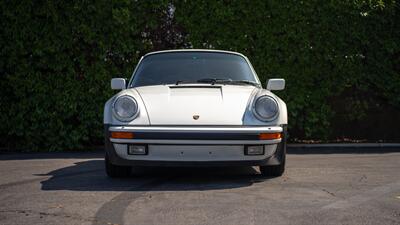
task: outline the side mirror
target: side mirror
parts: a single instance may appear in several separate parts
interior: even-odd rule
[[[113,78],[111,81],[111,89],[116,90],[121,90],[126,89],[126,80],[123,78]]]
[[[283,79],[269,79],[267,82],[267,88],[265,89],[270,90],[283,90],[285,87],[285,80]]]

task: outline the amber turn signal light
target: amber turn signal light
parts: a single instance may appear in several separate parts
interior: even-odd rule
[[[133,133],[125,132],[111,132],[111,138],[124,139],[130,139],[134,138],[134,134]]]
[[[259,134],[259,139],[262,140],[269,140],[278,139],[282,138],[281,133],[263,133]]]

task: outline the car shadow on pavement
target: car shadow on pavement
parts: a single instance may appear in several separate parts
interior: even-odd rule
[[[200,167],[196,168],[188,167],[149,167],[143,168],[139,171],[132,171],[131,177],[114,179],[107,177],[104,170],[104,160],[90,160],[75,163],[74,165],[58,169],[45,174],[35,174],[38,176],[50,176],[49,178],[41,182],[41,190],[61,190],[84,191],[179,191],[202,190],[207,190],[230,189],[250,186],[254,183],[261,182],[270,179],[262,177],[254,167]]]
[[[41,159],[39,160],[48,159],[85,159],[100,158],[104,156],[104,151],[102,150],[96,150],[94,151],[74,151],[52,152],[4,152],[0,151],[0,160],[24,160]]]

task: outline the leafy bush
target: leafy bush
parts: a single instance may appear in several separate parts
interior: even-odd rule
[[[284,77],[287,81],[287,90],[279,94],[288,103],[291,138],[310,138],[331,139],[345,135],[356,138],[365,138],[366,134],[347,132],[355,128],[341,124],[370,124],[365,129],[373,128],[377,118],[391,118],[392,124],[390,133],[382,127],[384,134],[379,130],[370,139],[399,140],[400,74],[400,26],[399,3],[391,1],[234,1],[112,1],[99,0],[95,1],[1,1],[0,6],[1,10],[0,113],[0,145],[13,148],[43,151],[81,148],[85,146],[102,144],[102,113],[104,102],[113,94],[108,85],[112,77],[122,76],[129,77],[140,56],[150,51],[174,48],[210,48],[240,51],[249,57],[262,80],[272,77]]]
[[[2,15],[1,22],[2,31],[1,62],[2,79],[1,86],[1,127],[2,137],[7,137],[3,144],[43,151],[79,147],[83,145],[95,144],[102,140],[102,117],[104,102],[112,94],[109,83],[112,77],[119,74],[128,77],[141,54],[150,50],[151,46],[142,39],[142,30],[153,29],[157,26],[161,11],[166,8],[164,3],[148,2],[135,3],[130,1],[111,2],[102,0],[98,1],[27,1],[1,2]]]
[[[242,52],[250,58],[261,80],[274,77],[284,77],[287,82],[287,90],[279,95],[287,102],[289,115],[289,129],[292,138],[300,138],[331,139],[347,133],[339,130],[332,134],[332,128],[339,124],[344,124],[356,120],[355,125],[366,123],[371,124],[370,131],[376,135],[372,139],[385,138],[400,140],[400,118],[399,113],[400,101],[400,11],[399,3],[392,1],[296,1],[291,1],[201,1],[177,2],[176,7],[176,19],[185,29],[188,34],[188,41],[196,48],[211,48],[232,50]],[[338,100],[344,99],[342,93],[350,88],[350,98],[346,98],[348,105],[365,105],[367,100],[355,93],[366,92],[376,94],[383,106],[396,109],[397,114],[390,115],[397,126],[378,131],[370,121],[358,120],[357,115],[371,113],[364,107],[352,107],[342,113],[346,115],[339,118],[336,112],[341,110],[332,104]],[[365,138],[354,133],[353,138]],[[358,127],[347,127],[348,131]],[[382,136],[382,132],[391,134]]]

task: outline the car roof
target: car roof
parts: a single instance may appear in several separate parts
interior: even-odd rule
[[[156,51],[145,54],[144,57],[151,55],[158,54],[167,53],[184,52],[206,52],[219,53],[232,54],[241,56],[245,58],[248,58],[242,54],[237,52],[221,50],[207,49],[174,49],[172,50],[168,50]]]

